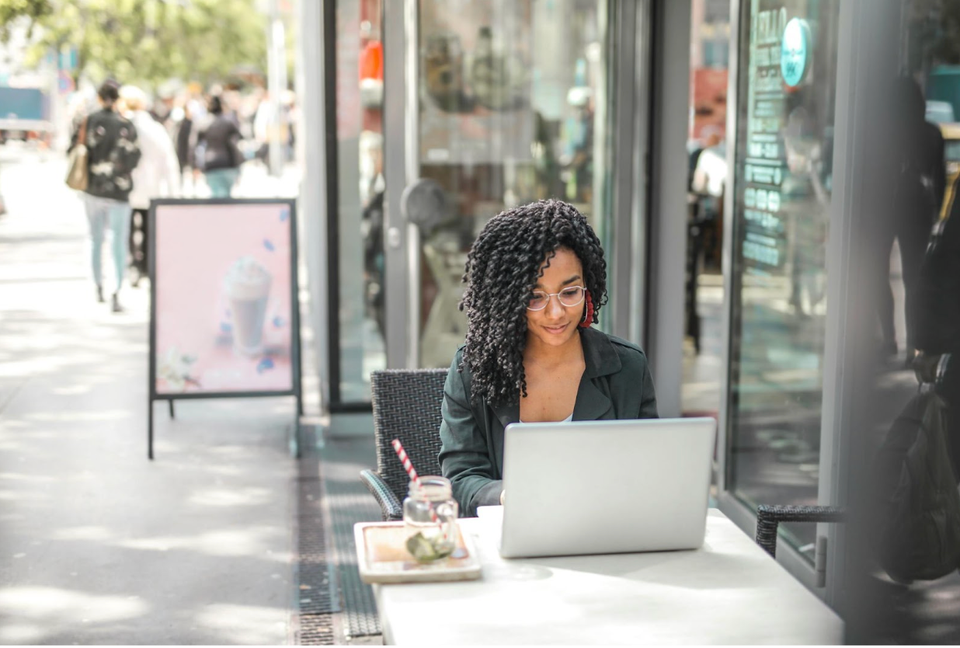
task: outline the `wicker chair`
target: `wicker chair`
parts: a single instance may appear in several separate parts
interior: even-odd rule
[[[440,475],[438,456],[441,445],[439,434],[443,389],[448,369],[420,369],[416,370],[388,370],[372,372],[371,379],[377,465],[377,471],[361,470],[360,478],[381,507],[383,520],[402,520],[402,502],[408,490],[409,479],[391,444],[393,439],[399,439],[414,467],[420,475]]]
[[[781,522],[845,522],[846,515],[844,509],[840,507],[822,506],[795,506],[773,505],[759,505],[757,511],[756,542],[774,558],[776,554],[776,547],[778,536],[778,527]]]

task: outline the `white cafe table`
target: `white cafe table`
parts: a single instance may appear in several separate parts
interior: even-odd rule
[[[481,518],[460,519],[462,533],[473,535],[483,569],[480,580],[458,582],[374,585],[385,643],[401,645],[523,644],[842,644],[844,626],[835,613],[786,571],[718,510],[709,510],[704,545],[699,550],[535,559],[502,559],[496,550],[502,521],[501,506],[481,509]]]

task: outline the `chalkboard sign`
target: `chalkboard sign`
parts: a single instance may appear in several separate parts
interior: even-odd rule
[[[157,399],[172,402],[177,399],[276,396],[296,396],[298,413],[302,415],[296,234],[294,201],[277,199],[227,200],[185,200],[165,199],[152,201],[149,216],[149,256],[152,298],[151,307],[148,444],[148,457],[153,458],[153,404]]]

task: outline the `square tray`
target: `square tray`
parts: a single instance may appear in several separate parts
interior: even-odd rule
[[[473,580],[481,576],[480,561],[472,537],[462,534],[458,523],[457,528],[458,538],[457,549],[450,557],[433,563],[425,564],[418,563],[406,550],[405,543],[410,534],[404,522],[356,523],[354,527],[359,572],[362,580],[368,584]]]

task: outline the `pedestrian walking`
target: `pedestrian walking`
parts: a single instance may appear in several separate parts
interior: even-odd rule
[[[87,116],[73,133],[68,151],[73,149],[82,137],[87,149],[88,180],[83,197],[90,230],[92,246],[92,268],[98,302],[104,302],[101,254],[105,231],[109,226],[112,236],[112,247],[115,275],[115,289],[112,295],[112,312],[123,312],[119,297],[126,265],[127,239],[130,217],[129,195],[133,186],[132,173],[140,159],[141,153],[139,148],[136,127],[116,111],[119,95],[119,83],[108,79],[98,89],[99,110]]]
[[[241,136],[236,123],[224,115],[224,109],[220,96],[211,96],[207,107],[213,119],[197,133],[196,164],[202,169],[213,198],[228,198],[239,176],[243,155],[239,147]]]
[[[194,169],[193,148],[191,144],[193,132],[193,117],[191,114],[189,103],[185,102],[182,108],[182,118],[180,119],[176,128],[176,150],[181,172],[181,174],[188,169]]]
[[[123,112],[131,121],[136,129],[141,154],[141,158],[132,175],[133,187],[129,195],[129,201],[132,211],[129,245],[133,268],[137,271],[137,278],[132,282],[135,287],[148,273],[148,223],[150,200],[156,198],[180,196],[181,175],[178,158],[167,129],[147,111],[148,100],[145,91],[133,86],[123,86],[120,91]]]

